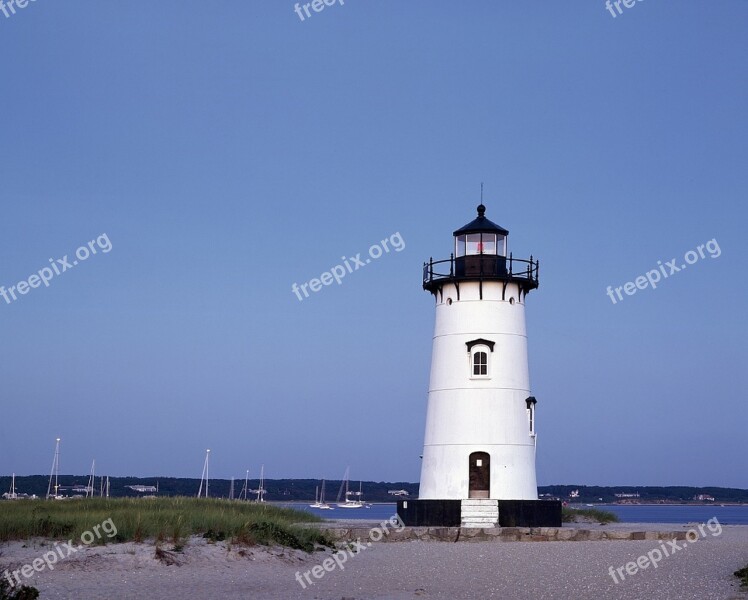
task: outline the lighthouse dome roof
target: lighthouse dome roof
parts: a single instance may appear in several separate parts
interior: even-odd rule
[[[473,233],[495,233],[506,236],[510,232],[485,217],[485,213],[486,207],[481,203],[477,208],[478,215],[476,219],[453,232],[454,237],[455,236]]]

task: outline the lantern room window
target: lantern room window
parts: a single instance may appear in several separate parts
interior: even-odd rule
[[[485,254],[496,255],[496,235],[492,234],[482,234],[482,241],[479,249],[482,250],[481,254]]]
[[[475,234],[460,235],[456,237],[455,255],[458,257],[469,255],[495,255],[506,256],[506,237],[492,233],[473,233]]]
[[[483,246],[481,239],[481,234],[467,234],[467,249],[466,251],[467,255],[473,255],[482,254]]]
[[[466,238],[465,234],[460,236],[456,237],[456,247],[455,252],[457,257],[465,256],[466,250]]]
[[[498,235],[497,238],[496,254],[502,256],[506,256],[507,252],[506,243],[506,236],[502,235]]]

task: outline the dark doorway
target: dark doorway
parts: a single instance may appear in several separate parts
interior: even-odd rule
[[[485,452],[472,452],[469,457],[469,498],[490,498],[490,455]]]

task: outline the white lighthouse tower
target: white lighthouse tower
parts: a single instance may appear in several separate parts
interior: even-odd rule
[[[503,501],[525,501],[506,504],[507,521],[514,525],[555,525],[557,518],[547,516],[548,503],[537,501],[535,411],[536,401],[531,392],[528,369],[525,303],[528,293],[538,287],[538,260],[514,258],[507,250],[508,231],[485,217],[486,207],[480,204],[476,219],[454,232],[454,250],[449,259],[428,262],[424,266],[423,288],[435,295],[436,313],[419,500],[404,503],[403,511],[412,525],[450,525],[461,514],[460,523],[466,524],[466,510],[496,517],[477,520],[497,524]]]

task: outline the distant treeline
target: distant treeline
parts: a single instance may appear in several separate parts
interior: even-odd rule
[[[109,493],[111,497],[132,497],[150,495],[152,492],[138,493],[125,486],[158,486],[158,496],[196,496],[200,485],[200,480],[191,478],[149,477],[145,478],[129,477],[109,477]],[[266,501],[314,501],[316,487],[320,485],[320,480],[312,479],[266,479],[264,485]],[[364,500],[370,502],[382,502],[392,501],[397,498],[387,492],[393,490],[406,490],[412,498],[418,494],[418,484],[403,482],[366,482],[362,484]],[[46,497],[49,480],[49,475],[36,475],[34,476],[16,476],[15,484],[16,492]],[[76,495],[70,489],[74,486],[87,486],[89,476],[59,475],[60,495]],[[231,482],[225,479],[211,479],[209,483],[209,493],[211,497],[229,498]],[[330,480],[325,482],[325,500],[335,501],[343,481]],[[8,492],[11,485],[11,477],[0,475],[0,494]],[[235,479],[234,484],[234,498],[238,497],[245,483],[245,479]],[[248,488],[256,491],[259,487],[259,479],[249,479]],[[348,488],[352,491],[359,491],[359,481],[351,481]],[[101,480],[97,475],[95,487],[95,496],[99,495],[101,488]],[[249,498],[254,499],[258,495],[249,491]]]
[[[538,487],[539,494],[583,503],[600,502],[691,502],[698,495],[713,497],[715,502],[748,503],[748,490],[731,488],[708,487],[668,486],[662,487],[554,485]],[[196,496],[200,485],[200,479],[191,478],[150,477],[146,478],[128,477],[110,477],[110,497],[134,497],[150,494],[135,492],[125,486],[158,486],[158,496]],[[265,484],[265,501],[314,501],[315,489],[321,482],[315,479],[266,479]],[[364,481],[362,485],[365,500],[371,502],[390,502],[398,499],[390,491],[405,490],[411,499],[418,496],[418,483],[400,482],[380,482]],[[16,493],[36,494],[41,497],[46,497],[49,475],[16,476]],[[70,488],[74,486],[87,486],[88,476],[59,475],[59,482],[61,495],[75,495]],[[230,491],[230,479],[210,479],[210,497],[228,498]],[[325,483],[327,501],[335,501],[342,482],[338,480],[330,480]],[[12,477],[4,476],[0,478],[0,494],[9,491]],[[234,496],[238,497],[244,485],[244,479],[235,479],[234,484]],[[249,490],[258,490],[259,479],[250,479],[248,483]],[[359,481],[349,483],[350,491],[358,491]],[[95,488],[97,497],[101,488],[101,480],[97,476]],[[571,499],[571,492],[577,490],[580,496]],[[616,494],[635,495],[640,496],[619,498]],[[256,493],[249,492],[250,499],[256,498]]]
[[[748,503],[748,490],[744,489],[713,487],[668,486],[621,486],[617,487],[603,486],[561,485],[539,487],[539,494],[546,494],[563,499],[587,503],[596,502],[629,502],[652,503],[683,502],[693,502],[695,497],[700,496],[712,497],[716,503]],[[580,495],[576,498],[569,497],[573,491],[578,491]],[[623,497],[616,497],[617,493]]]

